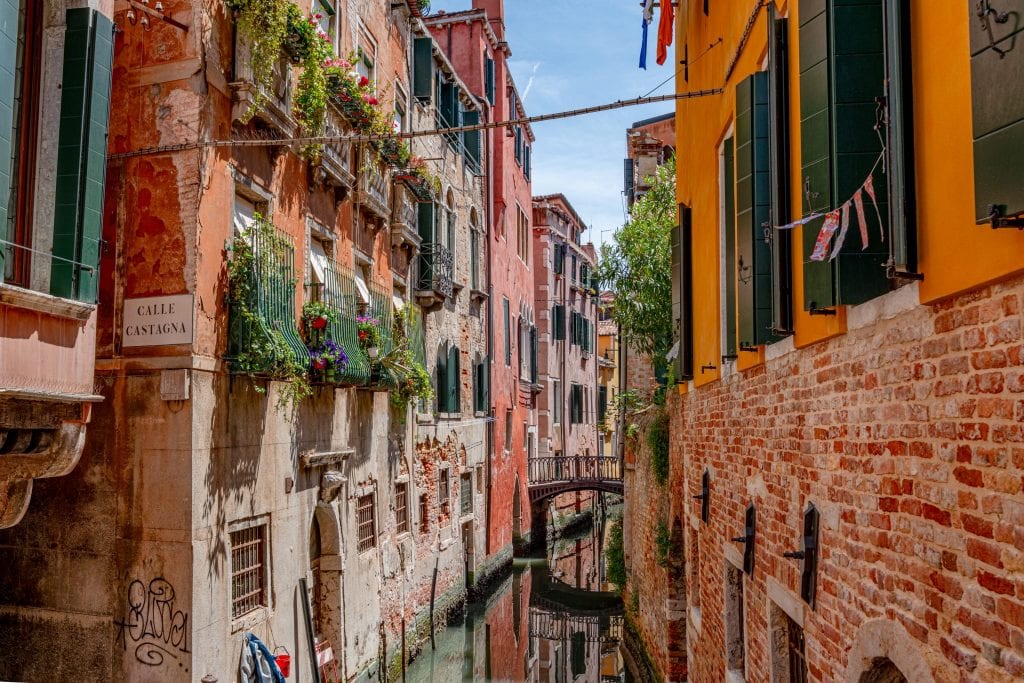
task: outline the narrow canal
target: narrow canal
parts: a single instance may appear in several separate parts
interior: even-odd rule
[[[547,559],[515,560],[512,573],[486,595],[468,607],[461,620],[437,635],[434,649],[428,644],[406,673],[408,683],[506,682],[553,683],[606,683],[631,681],[620,652],[623,624],[622,601],[605,580],[603,545],[609,520],[599,514],[592,523],[549,544]]]

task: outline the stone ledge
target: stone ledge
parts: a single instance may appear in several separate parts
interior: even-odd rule
[[[83,321],[88,320],[96,309],[96,305],[58,297],[44,293],[13,286],[9,284],[0,283],[0,304],[51,315],[58,317]]]

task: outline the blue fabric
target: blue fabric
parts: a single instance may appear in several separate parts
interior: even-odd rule
[[[274,683],[286,683],[285,679],[276,663],[274,656],[262,641],[251,633],[245,633],[245,646],[250,657],[244,658],[241,667],[242,681],[252,681],[260,683],[267,681]]]
[[[647,55],[648,33],[648,24],[645,18],[642,18],[642,43],[639,62],[639,68],[646,70],[647,68]]]

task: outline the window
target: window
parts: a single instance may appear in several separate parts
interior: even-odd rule
[[[488,392],[488,386],[487,363],[481,359],[473,365],[474,399],[474,404],[473,408],[475,413],[486,413],[488,410],[489,399]]]
[[[424,493],[419,496],[420,532],[425,533],[429,531],[430,527],[429,504],[428,494]]]
[[[556,275],[563,275],[564,269],[565,245],[559,242],[555,242],[553,255],[554,262],[553,267]]]
[[[522,166],[523,156],[523,130],[521,126],[516,126],[514,129],[514,134],[515,142],[514,155],[517,165]],[[513,117],[518,113],[514,112],[513,111]]]
[[[520,206],[517,203],[517,253],[519,257],[525,264],[529,265],[530,261],[530,219]]]
[[[527,180],[531,180],[532,150],[531,146],[527,145],[524,148],[524,154],[523,165],[524,175]]]
[[[446,467],[439,470],[438,500],[439,506],[439,514],[443,516],[450,514],[450,507],[449,503],[450,497],[450,476],[449,469]]]
[[[555,304],[552,309],[552,338],[557,341],[565,341],[565,306],[561,304]]]
[[[513,413],[512,409],[506,409],[505,420],[505,450],[510,453],[512,449],[512,427]]]
[[[552,394],[553,398],[552,415],[553,423],[557,425],[562,423],[563,396],[562,398],[562,384],[560,380],[553,380],[553,385]]]
[[[395,488],[396,506],[395,510],[396,518],[396,530],[398,534],[409,533],[408,498],[408,483],[396,483]]]
[[[394,129],[400,132],[404,132],[408,130],[407,118],[408,108],[408,97],[402,87],[400,82],[396,80],[395,84],[394,125]]]
[[[312,9],[313,13],[322,15],[317,26],[330,37],[329,40],[332,46],[336,49],[338,32],[336,5],[336,0],[313,0]]]
[[[495,104],[495,61],[485,53],[484,60],[485,90],[485,94],[488,101],[492,106]]]
[[[775,7],[769,6],[768,98],[769,102],[770,220],[774,225],[784,225],[790,222],[789,96],[788,19],[777,17]],[[793,329],[792,253],[792,230],[769,232],[771,256],[771,331],[777,334],[790,334]]]
[[[456,234],[457,218],[456,205],[453,192],[450,188],[447,193],[445,214],[446,218],[445,245],[450,251],[453,269],[457,274],[456,245]]]
[[[373,493],[357,497],[357,532],[358,542],[357,549],[359,553],[376,547],[375,501],[375,497]]]
[[[377,50],[376,42],[364,26],[360,23],[359,29],[357,32],[357,44],[356,48],[357,58],[355,66],[358,73],[368,79],[372,85],[376,86],[376,74],[375,67]]]
[[[572,383],[570,397],[570,424],[581,424],[583,421],[583,389],[582,385]]]
[[[429,104],[433,93],[433,40],[429,37],[415,37],[413,41],[413,49],[412,72],[413,94],[418,101]]]
[[[692,217],[690,208],[683,204],[679,204],[679,225],[671,229],[672,289],[672,305],[676,354],[673,361],[675,368],[675,376],[678,381],[693,379],[692,280]]]
[[[603,385],[598,387],[598,422],[604,422],[607,411],[608,399],[608,387]]]
[[[806,659],[804,634],[802,628],[789,615],[773,602],[769,601],[769,624],[771,641],[771,658],[772,680],[786,681],[792,683],[806,683],[808,679],[808,669]],[[891,678],[873,678],[869,680],[907,680],[901,677]],[[863,675],[860,680],[868,680]]]
[[[439,347],[437,353],[435,381],[435,389],[438,413],[461,413],[461,391],[460,350],[452,345],[446,344]]]
[[[232,618],[236,619],[268,604],[266,578],[266,524],[261,524],[230,532],[231,563]]]
[[[506,367],[511,367],[511,326],[509,302],[508,298],[503,298],[502,304],[503,310],[504,334],[505,360]]]
[[[481,152],[481,130],[469,130],[462,133],[463,153],[465,161],[469,170],[475,174],[479,174],[480,170]],[[462,126],[477,126],[480,122],[480,113],[476,111],[463,110],[462,115]]]
[[[460,511],[461,515],[468,515],[473,513],[473,503],[472,474],[467,472],[460,476]]]
[[[725,596],[726,656],[727,668],[744,678],[746,673],[745,640],[744,584],[742,571],[726,559],[725,564],[725,581],[726,585]]]
[[[12,117],[10,131],[0,131],[0,157],[4,164],[0,176],[0,201],[0,237],[14,244],[6,244],[0,252],[0,280],[23,287],[29,286],[30,252],[18,247],[31,248],[33,194],[32,190],[35,174],[35,155],[39,96],[42,34],[41,3],[30,0],[21,0],[17,19],[10,17],[9,30],[18,29],[18,36],[4,36],[12,41],[4,48],[15,53],[4,55],[12,61],[6,66],[13,67],[13,79],[5,79],[3,93]]]
[[[480,291],[480,276],[479,269],[480,257],[479,252],[480,246],[480,237],[476,211],[475,208],[471,210],[470,219],[470,285],[472,290]]]

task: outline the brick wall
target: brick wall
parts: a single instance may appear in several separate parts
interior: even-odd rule
[[[672,399],[672,515],[686,530],[691,681],[725,681],[724,571],[743,549],[728,539],[742,533],[744,507],[751,501],[758,507],[754,577],[745,577],[746,681],[766,681],[781,657],[772,658],[771,618],[780,608],[803,625],[811,681],[856,680],[871,656],[887,655],[910,680],[1020,680],[1024,673],[1024,503],[1021,493],[1024,465],[1024,355],[1021,314],[1024,280],[979,289],[931,307],[919,306],[913,287],[850,310],[848,334],[768,361],[765,365]],[[800,549],[801,515],[809,502],[821,512],[817,604],[812,611],[799,598],[799,561],[782,558],[783,552]],[[632,502],[633,578],[645,597],[666,592],[649,562],[648,518],[656,504],[649,497]],[[646,610],[641,598],[641,632],[654,649],[661,640],[656,605]],[[699,478],[706,467],[711,475],[710,522],[699,523]],[[651,491],[638,458],[632,481],[634,490]]]

